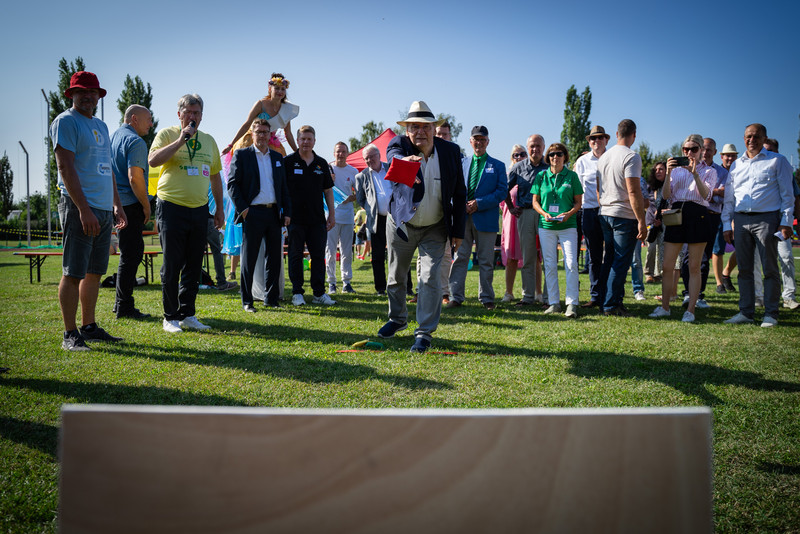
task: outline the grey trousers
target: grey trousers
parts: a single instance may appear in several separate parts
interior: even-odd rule
[[[414,334],[430,340],[439,323],[442,303],[441,298],[440,271],[447,235],[444,219],[430,226],[418,227],[406,225],[409,239],[407,243],[397,235],[395,224],[391,216],[387,216],[386,233],[389,263],[387,291],[389,303],[388,319],[399,324],[408,323],[408,314],[406,300],[406,282],[415,250],[421,259],[421,268],[419,274],[418,297],[416,312],[418,327]]]
[[[777,238],[773,235],[777,230],[780,220],[780,212],[775,212],[751,214],[734,212],[734,242],[736,247],[739,273],[738,279],[739,287],[739,308],[741,313],[746,316],[752,318],[754,313],[755,305],[754,261],[755,254],[759,255],[763,267],[765,315],[770,316],[777,319],[780,299],[780,277],[778,266]]]
[[[522,300],[529,303],[534,302],[536,294],[536,265],[537,261],[536,238],[538,231],[539,214],[533,209],[524,209],[518,220],[517,226],[521,248],[523,263],[523,267],[519,270],[521,275],[523,296]]]
[[[495,299],[494,291],[492,286],[493,281],[494,246],[496,239],[496,232],[481,232],[476,229],[471,214],[466,219],[465,236],[456,254],[451,268],[449,282],[450,299],[460,303],[465,300],[465,284],[470,256],[472,255],[473,242],[475,243],[479,270],[479,302],[484,303],[493,303]]]

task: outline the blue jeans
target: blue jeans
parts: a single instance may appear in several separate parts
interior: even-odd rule
[[[600,283],[602,278],[603,250],[604,245],[603,240],[603,234],[600,222],[599,208],[586,208],[582,210],[582,227],[585,241],[587,245],[587,255],[586,264],[589,271],[590,289],[590,301],[603,303],[605,299],[605,285]]]
[[[642,242],[637,240],[633,253],[631,268],[631,280],[634,293],[641,291],[644,292],[643,272],[643,268],[641,254]]]
[[[603,306],[604,311],[608,311],[621,305],[624,297],[624,287],[637,239],[638,229],[637,220],[611,216],[601,215],[600,219],[603,232],[605,248],[601,283],[606,280],[606,296]]]

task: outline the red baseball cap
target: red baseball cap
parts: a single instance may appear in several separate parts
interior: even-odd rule
[[[70,87],[63,93],[67,98],[71,98],[71,91],[76,88],[87,89],[98,89],[101,98],[106,96],[107,92],[106,90],[100,87],[98,78],[94,73],[86,71],[79,71],[72,75],[70,82]]]

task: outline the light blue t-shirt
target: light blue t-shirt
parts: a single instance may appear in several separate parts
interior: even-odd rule
[[[149,170],[148,159],[148,150],[145,142],[136,132],[133,127],[124,123],[111,137],[112,168],[116,182],[121,204],[125,206],[140,203],[131,187],[128,174],[129,167],[140,167],[143,171],[145,189],[148,189],[148,174]]]
[[[71,107],[57,117],[50,126],[51,137],[54,148],[59,146],[75,154],[74,165],[85,197],[90,207],[109,211],[113,209],[113,180],[111,158],[110,141],[106,124],[96,117],[87,118]],[[64,185],[63,178],[59,172],[58,186],[62,194],[69,196]]]

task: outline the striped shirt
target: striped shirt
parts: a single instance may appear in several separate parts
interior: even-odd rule
[[[693,174],[687,169],[683,167],[676,167],[673,169],[670,177],[671,202],[690,201],[708,207],[713,188],[717,181],[717,174],[715,169],[709,166],[702,160],[697,164],[696,171],[699,176],[701,181],[706,185],[708,192],[706,197],[701,196],[697,190],[697,186]]]

